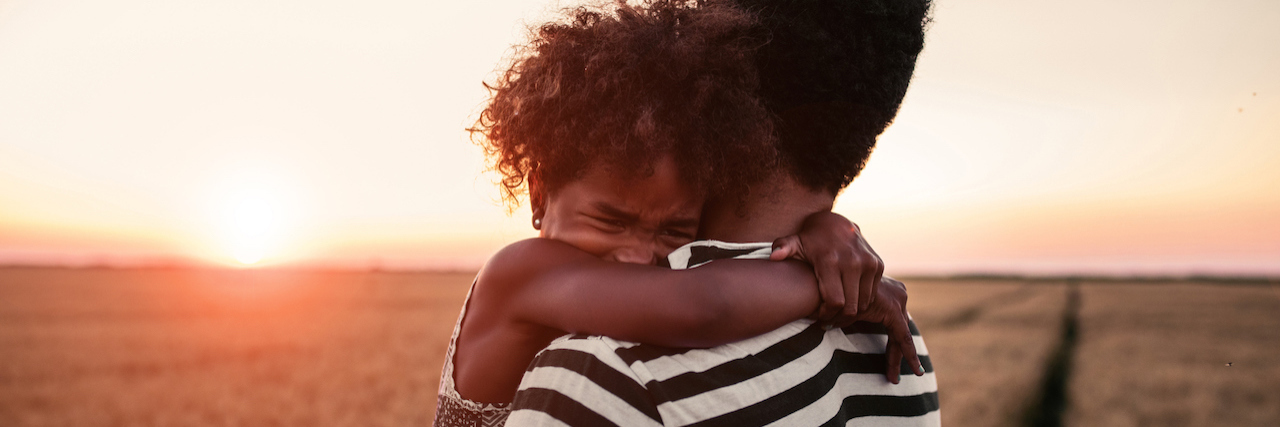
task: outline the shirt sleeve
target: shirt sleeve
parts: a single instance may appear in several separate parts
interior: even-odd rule
[[[574,336],[554,342],[536,356],[523,378],[514,399],[506,426],[662,426],[662,420],[656,405],[636,373],[615,353],[613,348],[600,337]]]

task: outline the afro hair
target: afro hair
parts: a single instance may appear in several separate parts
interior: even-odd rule
[[[771,117],[760,100],[754,53],[765,39],[753,16],[729,3],[652,0],[633,6],[618,2],[612,9],[579,7],[566,11],[564,19],[538,26],[527,45],[519,46],[509,68],[487,86],[492,97],[471,130],[473,139],[484,148],[493,169],[500,173],[504,198],[513,208],[534,179],[548,194],[581,176],[588,167],[603,167],[620,176],[643,176],[652,173],[654,162],[665,155],[671,155],[683,180],[708,191],[745,196],[751,185],[780,164]]]
[[[929,20],[930,0],[735,0],[739,6],[756,14],[769,35],[769,42],[758,50],[757,62],[763,102],[774,118],[780,152],[784,164],[800,182],[812,188],[838,193],[858,175],[868,159],[878,137],[895,117],[912,77],[917,57],[924,45],[924,32]]]

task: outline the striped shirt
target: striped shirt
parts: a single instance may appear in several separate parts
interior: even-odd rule
[[[936,381],[927,351],[913,322],[909,325],[926,375],[917,378],[903,362],[900,385],[889,384],[884,376],[886,335],[883,326],[861,322],[842,329],[825,330],[809,320],[799,320],[757,337],[708,349],[678,349],[626,342],[599,336],[572,335],[558,339],[536,357],[520,384],[507,426],[664,426],[940,426]],[[695,267],[713,259],[736,258],[768,258],[769,244],[730,244],[701,240],[679,250],[669,258],[673,268]]]

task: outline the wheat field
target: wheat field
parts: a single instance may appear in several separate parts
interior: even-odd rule
[[[439,371],[450,331],[473,274],[467,273],[314,272],[207,270],[135,270],[0,268],[0,426],[397,426],[429,424],[433,414]],[[1072,426],[1241,425],[1280,425],[1280,291],[1269,285],[1229,286],[1186,282],[1157,284],[992,280],[909,280],[910,308],[925,337],[937,373],[944,426],[1024,426],[1044,387],[1046,367],[1061,348],[1069,294],[1079,297],[1078,338],[1072,350],[1064,418]]]
[[[1032,396],[1039,386],[1046,361],[1058,342],[1067,287],[1059,283],[956,281],[931,280],[927,281],[908,281],[909,298],[908,307],[922,332],[931,355],[937,378],[944,426],[1015,426],[1020,424]]]
[[[306,273],[257,271],[144,271],[7,269],[0,272],[0,426],[328,426],[425,425],[430,423],[443,353],[471,274]]]
[[[1099,284],[1082,286],[1081,335],[1070,393],[1073,405],[1067,419],[1076,426],[1280,426],[1280,286],[1219,286],[1191,283],[1146,283],[1142,284]]]

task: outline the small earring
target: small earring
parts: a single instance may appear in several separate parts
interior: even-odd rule
[[[540,230],[542,224],[542,220],[540,218],[538,219],[534,219],[533,222],[533,226],[536,230]]]

